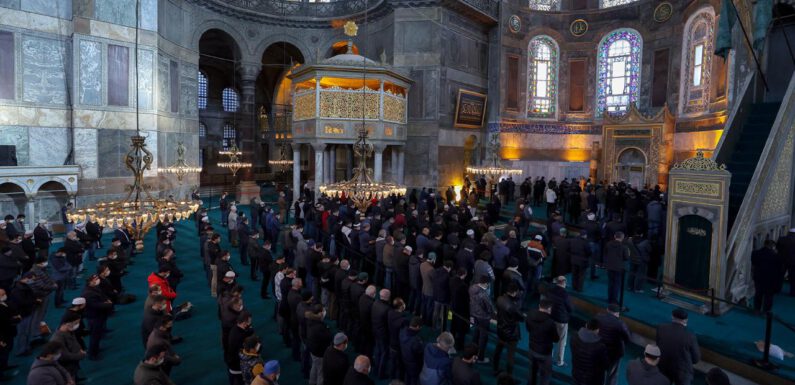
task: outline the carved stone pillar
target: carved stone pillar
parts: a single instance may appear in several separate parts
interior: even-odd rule
[[[254,167],[261,166],[267,164],[267,158],[257,150],[260,134],[257,126],[258,118],[258,112],[255,106],[255,95],[256,81],[261,69],[261,63],[254,63],[245,62],[238,63],[237,70],[240,75],[240,89],[241,93],[240,102],[240,109],[241,115],[236,122],[239,146],[244,153],[251,154],[250,160]],[[253,176],[252,168],[242,171],[241,179],[250,180]]]
[[[324,157],[325,159],[324,151],[327,145],[323,143],[313,143],[312,147],[315,153],[314,178],[313,188],[315,193],[316,198],[319,197],[319,186],[324,183]]]
[[[300,153],[301,145],[296,143],[292,145],[293,151],[293,199],[298,200],[301,194],[300,177],[301,151]]]
[[[330,151],[329,168],[329,172],[328,179],[329,183],[334,183],[336,179],[336,153],[337,145],[332,145]]]
[[[398,180],[398,168],[397,164],[398,162],[398,151],[397,146],[392,146],[390,147],[391,159],[391,171],[392,181],[397,182]]]
[[[36,194],[26,195],[27,201],[26,200],[25,214],[28,225],[26,226],[35,226],[38,222],[38,218],[35,217],[35,212]]]
[[[381,145],[374,145],[374,180],[377,182],[381,182],[383,178],[383,153],[385,146]]]
[[[404,184],[405,170],[405,151],[404,146],[396,147],[397,150],[399,147],[398,154],[398,161],[397,182],[400,184]]]
[[[331,171],[331,153],[333,150],[332,145],[328,145],[323,153],[324,157],[324,183],[329,184],[331,177],[330,178]]]
[[[352,178],[353,156],[353,150],[352,145],[345,145],[346,151],[347,160],[346,165],[346,180],[348,180]]]

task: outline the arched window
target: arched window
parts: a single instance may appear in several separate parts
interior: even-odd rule
[[[600,0],[600,4],[599,7],[602,8],[606,8],[618,6],[632,3],[639,0]]]
[[[203,72],[198,71],[198,109],[202,110],[206,109],[207,105],[207,92],[208,82],[207,78]]]
[[[555,118],[557,110],[557,84],[559,51],[556,42],[549,36],[542,35],[533,38],[530,42],[528,48],[528,97],[527,116],[538,118]]]
[[[202,138],[206,136],[206,126],[204,123],[200,122],[199,124],[199,128],[198,133],[199,133],[199,137]]]
[[[712,63],[715,19],[714,10],[709,6],[692,15],[686,23],[683,37],[682,70],[680,90],[681,98],[679,108],[680,114],[686,115],[695,114],[707,111],[710,98],[710,88]]]
[[[236,112],[239,107],[239,98],[237,92],[233,89],[228,87],[222,90],[222,104],[224,112]]]
[[[642,39],[639,33],[632,29],[620,29],[611,32],[603,38],[598,47],[597,58],[597,96],[595,113],[597,117],[601,117],[605,111],[609,113],[620,113],[626,111],[630,104],[638,100],[640,80],[642,45]]]
[[[223,141],[222,146],[225,151],[230,149],[236,142],[236,131],[235,127],[231,124],[228,123],[224,125],[223,132]]]
[[[529,7],[531,10],[546,11],[560,11],[560,0],[529,0]]]

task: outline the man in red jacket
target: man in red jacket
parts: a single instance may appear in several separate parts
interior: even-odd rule
[[[159,268],[158,272],[151,273],[147,279],[149,286],[156,285],[160,287],[161,291],[161,295],[166,299],[167,307],[167,311],[170,313],[172,310],[172,301],[176,298],[177,294],[170,286],[167,279],[170,274],[170,267],[164,265]]]

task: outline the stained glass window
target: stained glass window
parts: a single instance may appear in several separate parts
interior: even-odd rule
[[[613,113],[621,113],[626,111],[630,104],[637,101],[639,93],[642,47],[642,39],[639,33],[632,29],[620,29],[611,32],[603,38],[598,48],[597,57],[598,65],[597,78],[598,92],[597,90],[596,116],[600,117],[604,112]]]
[[[681,98],[680,105],[680,114],[687,115],[697,114],[707,111],[709,104],[711,87],[710,86],[712,63],[715,19],[714,10],[710,7],[706,7],[692,15],[688,20],[685,26],[682,57],[684,58],[684,64],[682,68]]]
[[[205,124],[200,122],[199,124],[199,128],[198,133],[199,131],[199,137],[205,137],[206,135],[206,126]]]
[[[239,107],[239,98],[237,93],[234,89],[230,88],[225,88],[222,92],[222,105],[225,112],[236,112]]]
[[[204,73],[198,70],[198,109],[202,110],[207,108],[207,87],[208,83],[207,78]]]
[[[223,150],[229,150],[236,142],[236,129],[232,124],[226,123],[223,129],[223,142],[222,144]]]
[[[543,118],[555,118],[557,109],[557,87],[559,51],[556,42],[549,36],[542,35],[534,38],[530,41],[528,51],[528,98],[527,113],[528,117]]]
[[[600,0],[600,8],[606,8],[618,6],[632,3],[639,0]]]
[[[529,0],[529,7],[531,10],[546,11],[560,11],[560,0]]]

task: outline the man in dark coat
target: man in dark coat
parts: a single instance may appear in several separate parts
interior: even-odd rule
[[[358,314],[358,319],[360,320],[358,334],[358,351],[364,354],[372,354],[374,339],[372,325],[372,309],[377,289],[374,285],[370,285],[365,290],[364,294],[359,297],[357,308]]]
[[[539,309],[533,312],[526,320],[526,325],[529,335],[529,353],[532,366],[532,370],[530,380],[530,385],[535,385],[539,372],[541,377],[540,381],[540,385],[549,385],[552,372],[552,356],[553,344],[559,340],[559,336],[554,322],[550,316],[552,309],[552,303],[546,299],[542,299],[539,303]]]
[[[495,373],[500,372],[500,360],[503,349],[507,346],[507,373],[513,374],[514,358],[517,344],[520,338],[520,331],[519,324],[525,318],[520,311],[520,306],[517,301],[519,289],[515,283],[511,283],[505,289],[505,293],[498,298],[496,303],[497,313],[497,329],[498,343],[495,350],[493,362],[493,368]]]
[[[358,355],[355,360],[353,367],[350,368],[344,379],[343,385],[375,385],[375,382],[368,376],[371,369],[370,361],[368,357],[363,355]]]
[[[376,375],[385,378],[389,352],[388,314],[391,308],[390,303],[391,292],[387,289],[382,289],[379,293],[379,299],[374,302],[371,314],[371,322],[375,343],[374,358]],[[370,365],[368,359],[368,371]]]
[[[782,259],[789,278],[790,296],[795,296],[795,228],[791,228],[786,236],[779,238],[777,245],[777,249]]]
[[[568,333],[568,325],[573,309],[572,303],[566,290],[567,281],[565,276],[559,276],[554,279],[554,285],[550,286],[544,296],[552,303],[551,317],[555,324],[559,337],[557,353],[554,358],[556,366],[563,366],[564,362],[564,357]]]
[[[626,261],[629,261],[629,250],[624,243],[624,233],[619,231],[614,234],[612,240],[605,245],[604,262],[604,266],[608,272],[608,303],[618,303],[619,301],[622,281],[624,274]]]
[[[647,344],[644,351],[644,356],[630,362],[627,367],[626,379],[628,385],[670,385],[670,381],[665,376],[661,374],[657,366],[660,359],[660,349],[655,345]]]
[[[676,385],[688,385],[692,382],[693,376],[693,365],[700,361],[701,357],[698,342],[696,336],[686,328],[688,315],[686,311],[680,308],[672,310],[672,323],[659,325],[657,329],[656,340],[661,352],[660,367],[661,372]]]
[[[754,303],[754,309],[758,312],[766,312],[772,309],[774,295],[780,290],[783,283],[783,270],[784,265],[782,260],[776,249],[776,243],[771,240],[766,240],[763,248],[753,251],[751,256],[752,274],[755,288]]]
[[[591,249],[587,241],[588,233],[582,231],[578,237],[574,237],[569,239],[568,247],[572,277],[572,289],[577,292],[582,292],[585,278],[586,270],[588,266],[589,257],[591,256]]]
[[[243,346],[245,339],[253,334],[253,328],[251,327],[252,317],[248,311],[242,311],[237,317],[235,327],[232,328],[229,333],[226,351],[224,353],[224,359],[228,369],[228,374],[230,385],[242,384],[242,373],[240,363],[240,352]]]
[[[323,356],[323,385],[343,385],[344,378],[350,366],[350,362],[348,356],[345,352],[348,345],[348,338],[344,333],[340,332],[333,337],[333,345],[327,348]]]
[[[0,345],[0,373],[8,368],[8,360],[14,344],[14,339],[17,334],[17,324],[21,321],[21,317],[14,305],[8,302],[8,296],[5,290],[0,287],[0,342],[3,342]]]
[[[327,313],[321,304],[314,304],[311,308],[311,312],[306,312],[306,338],[305,343],[311,359],[311,366],[308,384],[314,385],[323,383],[323,373],[322,368],[324,365],[323,358],[327,349],[331,346],[332,340],[332,335],[330,329],[324,322]]]
[[[406,385],[419,385],[419,377],[423,363],[424,344],[420,335],[422,327],[422,321],[421,317],[413,317],[410,323],[400,331],[400,342],[401,362],[405,370]]]
[[[47,219],[41,219],[38,224],[34,229],[34,236],[35,246],[38,251],[38,256],[49,256],[49,249],[53,240],[52,233],[47,227]]]
[[[468,292],[469,286],[466,280],[467,276],[467,270],[463,267],[458,267],[455,274],[450,278],[451,309],[453,316],[451,322],[451,331],[457,344],[456,349],[463,349],[465,337],[469,330],[469,321],[468,317],[470,313],[469,295]]]
[[[590,319],[571,339],[572,363],[572,374],[575,384],[580,385],[600,385],[604,384],[605,374],[608,368],[607,348],[599,336],[599,322],[595,319]]]
[[[618,379],[619,365],[624,354],[625,350],[625,344],[630,341],[630,332],[626,324],[620,318],[620,307],[616,304],[611,304],[607,307],[607,311],[596,316],[600,326],[599,331],[599,335],[607,349],[608,359],[607,384],[614,385]]]
[[[90,360],[96,360],[99,358],[100,342],[106,331],[106,325],[107,319],[113,310],[114,306],[110,298],[104,293],[100,287],[101,278],[96,274],[92,274],[87,281],[87,285],[82,294],[86,301],[86,307],[85,316],[88,320],[90,332],[90,340],[88,352],[88,356]]]
[[[481,385],[482,383],[480,375],[473,367],[478,358],[477,356],[478,346],[470,344],[465,347],[462,356],[455,359],[453,362],[451,371],[452,375],[452,385]]]
[[[387,322],[389,333],[389,358],[391,370],[389,374],[389,378],[401,378],[404,371],[400,357],[401,352],[400,347],[400,331],[410,322],[405,312],[406,306],[405,302],[400,298],[395,298],[392,302],[392,307],[387,316]]]

